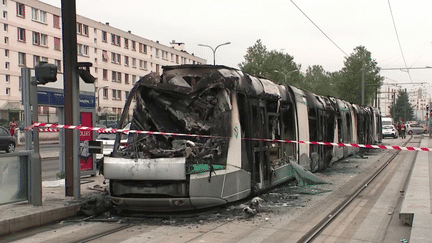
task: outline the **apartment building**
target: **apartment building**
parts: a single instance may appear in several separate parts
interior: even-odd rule
[[[96,78],[95,87],[96,108],[101,118],[109,120],[116,119],[122,112],[124,103],[134,83],[143,76],[151,72],[160,72],[163,65],[205,64],[206,60],[187,53],[184,49],[184,44],[172,41],[169,46],[135,35],[130,30],[126,31],[112,27],[107,23],[101,23],[82,16],[77,15],[77,50],[79,62],[92,62],[91,74]],[[21,120],[22,107],[21,102],[21,89],[20,76],[22,67],[32,68],[41,61],[57,64],[58,68],[58,82],[63,82],[62,76],[63,66],[61,9],[35,0],[0,0],[0,121],[8,121],[12,116]],[[57,122],[56,108],[50,107],[39,107],[40,121],[45,122]]]
[[[390,109],[397,100],[399,95],[399,91],[406,91],[408,95],[410,103],[412,107],[414,112],[414,116],[420,121],[425,120],[426,112],[426,108],[430,101],[431,103],[430,87],[415,87],[405,88],[401,86],[392,85],[388,86],[385,86],[381,89],[380,94],[380,111],[383,116],[391,116],[391,111]]]

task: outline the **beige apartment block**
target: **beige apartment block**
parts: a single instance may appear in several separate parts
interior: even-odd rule
[[[79,62],[92,62],[91,74],[96,77],[95,88],[96,109],[100,119],[105,120],[116,120],[121,113],[126,99],[133,85],[143,76],[151,72],[161,72],[161,67],[165,65],[198,64],[205,64],[206,60],[187,53],[184,49],[184,44],[172,41],[169,46],[136,35],[131,31],[126,31],[115,28],[106,23],[101,23],[82,16],[77,15],[77,50]],[[57,65],[59,73],[57,82],[63,82],[62,22],[61,17],[61,9],[35,0],[0,0],[0,124],[6,123],[13,117],[21,121],[22,117],[21,92],[20,76],[22,67],[32,68],[40,61],[46,61]],[[39,121],[54,123],[58,122],[56,108],[50,107],[39,107]]]

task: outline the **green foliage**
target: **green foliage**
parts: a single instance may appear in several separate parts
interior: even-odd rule
[[[395,107],[391,106],[390,109],[391,116],[392,116],[395,122],[397,122],[401,120],[401,118],[404,122],[414,120],[414,115],[413,108],[410,103],[409,101],[409,97],[406,91],[400,90],[399,91],[399,95],[396,101]],[[393,109],[395,112],[395,114],[393,114]]]
[[[245,61],[239,64],[240,69],[252,75],[265,77],[277,83],[284,83],[285,81],[289,84],[320,95],[337,97],[343,99],[352,103],[361,104],[362,67],[364,68],[365,92],[365,105],[371,105],[377,91],[382,84],[384,77],[379,75],[379,69],[375,60],[371,58],[371,53],[363,46],[356,47],[351,55],[345,58],[344,67],[339,71],[331,73],[324,70],[322,66],[318,65],[308,67],[305,74],[300,73],[301,65],[294,62],[293,57],[288,54],[274,50],[270,51],[263,44],[259,39],[253,46],[248,48],[245,56]]]
[[[320,95],[327,96],[337,96],[337,92],[336,87],[338,79],[336,78],[337,73],[333,74],[325,71],[322,66],[318,65],[313,65],[315,66],[310,67],[310,65],[306,71],[306,75],[303,81],[303,84],[301,88]]]
[[[243,71],[252,75],[258,76],[265,77],[277,83],[282,83],[286,82],[292,84],[299,83],[302,78],[299,72],[300,66],[293,61],[293,57],[288,54],[274,50],[270,51],[267,50],[266,46],[262,44],[261,40],[257,40],[254,46],[248,48],[245,56],[245,61],[239,64],[239,68]]]
[[[354,52],[348,57],[346,57],[344,63],[345,65],[340,72],[341,76],[341,81],[338,86],[338,90],[339,98],[346,100],[352,103],[361,104],[362,98],[361,100],[362,70],[360,69],[364,68],[365,92],[365,105],[371,104],[374,98],[376,90],[378,90],[382,84],[384,77],[379,75],[379,69],[375,60],[371,58],[371,53],[363,46],[354,47]]]
[[[59,179],[64,179],[65,177],[65,172],[58,172],[60,173],[56,173],[56,178]]]

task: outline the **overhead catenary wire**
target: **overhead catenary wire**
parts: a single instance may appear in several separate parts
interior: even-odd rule
[[[388,3],[391,16],[393,24],[395,31],[395,32],[401,53],[404,63],[404,65],[405,67],[411,82],[412,82],[412,79],[409,70],[407,66],[406,61],[401,44],[399,36],[395,22],[391,6],[390,1],[391,0],[388,0]]]
[[[307,16],[306,13],[305,13],[295,4],[293,0],[291,0],[292,4],[309,20],[323,35],[327,37],[327,39],[328,39],[342,52],[348,57],[348,54],[341,49],[326,33],[322,30],[321,29],[318,25],[313,22],[315,21],[311,21],[313,20]]]

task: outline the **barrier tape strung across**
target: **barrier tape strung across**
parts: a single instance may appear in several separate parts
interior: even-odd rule
[[[59,129],[55,129],[45,128],[39,128],[39,132],[59,132]]]
[[[35,123],[30,127],[26,127],[25,130],[29,130],[34,127],[43,128],[48,128],[54,130],[64,129],[68,129],[84,131],[94,131],[100,133],[121,133],[128,134],[133,133],[153,135],[161,135],[170,136],[187,137],[210,138],[221,138],[228,139],[228,137],[224,137],[208,135],[189,134],[173,133],[163,132],[145,131],[122,129],[105,128],[91,127],[82,126],[66,125],[52,124],[42,123]],[[426,151],[424,152],[432,151],[432,149],[427,148],[423,147],[409,147],[391,146],[381,145],[359,144],[338,143],[326,142],[305,141],[285,140],[272,139],[256,138],[241,138],[249,141],[257,141],[277,143],[292,143],[301,144],[324,145],[330,146],[349,147],[361,148],[372,149],[388,149],[397,150],[420,151]]]

